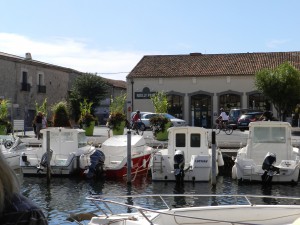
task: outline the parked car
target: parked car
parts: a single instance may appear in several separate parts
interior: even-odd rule
[[[172,126],[184,126],[186,125],[186,121],[181,119],[179,119],[167,113],[163,113],[163,114],[166,118],[170,119],[171,123],[172,121]],[[157,113],[146,113],[141,116],[141,121],[145,124],[146,128],[150,128],[150,118],[151,118],[158,115]]]
[[[237,127],[238,120],[240,117],[242,115],[249,112],[260,112],[260,111],[252,109],[243,108],[243,109],[238,108],[234,108],[232,109],[231,109],[228,115],[229,116],[228,123],[234,128],[232,129],[236,129]]]
[[[249,129],[249,123],[252,122],[258,121],[261,116],[262,116],[263,112],[250,112],[246,113],[240,116],[237,123],[237,128],[241,130],[242,131],[247,130],[245,129]]]

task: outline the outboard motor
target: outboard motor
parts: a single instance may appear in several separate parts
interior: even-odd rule
[[[273,165],[276,161],[276,154],[268,152],[266,156],[262,165],[262,169],[265,171],[263,175],[262,176],[262,182],[265,184],[269,184],[272,180],[274,174],[279,174],[280,172],[278,167],[276,167]]]
[[[174,159],[174,172],[175,178],[177,183],[183,183],[184,179],[184,173],[185,159],[184,152],[181,150],[175,150]]]
[[[41,170],[42,171],[44,170],[42,169],[47,167],[48,157],[48,155],[46,151],[42,156],[40,164],[36,167],[38,168],[37,172],[38,174]],[[53,153],[53,150],[50,149],[49,154],[50,152],[49,161],[51,161]]]
[[[86,177],[90,179],[90,178],[103,176],[104,172],[104,169],[105,155],[100,149],[96,149],[94,153],[90,156],[90,159],[91,165],[90,165],[86,174]]]

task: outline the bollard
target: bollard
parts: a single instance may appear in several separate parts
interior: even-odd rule
[[[212,156],[211,154],[212,162],[212,167],[211,180],[211,184],[215,186],[216,184],[216,165],[217,167],[216,162],[216,135],[215,131],[212,131]]]
[[[46,134],[46,143],[47,159],[47,184],[51,183],[50,182],[51,176],[50,159],[51,161],[50,156],[50,131],[47,131]]]
[[[127,131],[127,184],[131,184],[131,131]]]

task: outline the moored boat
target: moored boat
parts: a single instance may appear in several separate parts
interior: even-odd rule
[[[246,146],[239,149],[236,157],[235,164],[232,169],[232,178],[242,181],[258,181],[267,184],[273,182],[290,182],[297,183],[299,174],[299,165],[300,153],[299,148],[297,148],[292,145],[291,132],[291,126],[289,122],[269,121],[262,121],[258,122],[251,122],[249,125],[249,133]]]
[[[41,131],[43,135],[42,147],[42,151],[30,152],[23,152],[19,160],[20,166],[24,175],[45,175],[47,172],[48,160],[50,163],[50,171],[52,175],[57,175],[57,176],[81,174],[87,169],[90,164],[91,156],[97,151],[95,147],[87,143],[87,138],[85,135],[85,131],[81,129],[62,128],[56,127],[50,127]],[[47,132],[49,132],[50,138],[48,144],[50,148],[48,151],[47,147]]]
[[[116,135],[109,138],[104,142],[102,144],[99,150],[103,153],[105,160],[103,164],[103,174],[106,179],[121,179],[126,178],[127,172],[127,160],[128,148],[127,143],[128,135]],[[149,167],[149,163],[151,156],[153,152],[153,148],[147,145],[143,136],[139,135],[130,135],[131,139],[131,175],[133,179],[136,176],[144,175],[148,173]],[[88,174],[88,171],[85,172]]]
[[[195,182],[200,181],[209,181],[211,178],[213,166],[212,160],[216,160],[215,167],[216,175],[218,174],[218,166],[223,166],[224,164],[222,154],[219,148],[215,147],[216,154],[216,158],[212,159],[212,148],[210,147],[207,128],[197,127],[183,126],[185,127],[172,127],[168,129],[168,144],[167,148],[162,149],[156,152],[153,156],[150,164],[152,179],[154,181],[174,181],[178,182],[191,181]]]
[[[239,224],[258,225],[269,224],[267,225],[299,224],[300,212],[300,198],[293,197],[271,196],[243,195],[147,195],[143,196],[92,196],[87,198],[97,205],[97,208],[102,210],[102,215],[92,217],[88,225],[147,225],[151,224],[156,225],[172,225],[205,224],[216,225]],[[188,202],[192,203],[192,206],[173,208],[173,199],[183,198]],[[127,202],[129,198],[131,205]]]
[[[38,150],[38,148],[36,148],[28,147],[26,143],[23,143],[19,137],[15,137],[12,135],[0,135],[0,144],[1,150],[5,158],[9,165],[12,169],[19,169],[20,167],[19,159],[22,152],[34,152]]]

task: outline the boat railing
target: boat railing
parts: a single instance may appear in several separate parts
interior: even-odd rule
[[[267,195],[228,195],[194,194],[163,194],[165,195],[159,194],[155,195],[134,195],[116,196],[94,195],[87,197],[87,200],[90,200],[103,215],[107,218],[111,216],[116,215],[121,212],[114,212],[114,210],[120,210],[119,206],[120,207],[124,207],[128,209],[138,211],[151,225],[153,220],[157,216],[148,217],[147,212],[157,213],[155,215],[163,214],[168,215],[175,215],[168,211],[179,207],[171,207],[168,202],[168,198],[189,198],[194,199],[207,198],[205,202],[200,205],[189,205],[184,207],[196,207],[205,206],[212,205],[210,206],[229,205],[249,205],[247,206],[278,204],[284,205],[288,205],[292,207],[292,205],[300,205],[300,197],[273,196]],[[149,201],[144,199],[155,198],[160,200],[161,202],[160,208],[158,210],[158,200],[153,200],[155,204],[151,209],[148,205]],[[134,205],[134,199],[138,198],[143,199],[143,202],[138,205]],[[189,218],[193,218],[190,216],[177,214],[176,216],[180,217]],[[120,198],[125,200],[130,203],[121,202]],[[218,199],[222,199],[223,203],[218,202]],[[230,199],[230,201],[224,200],[224,198]],[[147,206],[140,206],[145,204]],[[103,207],[105,208],[101,207],[101,203]]]

